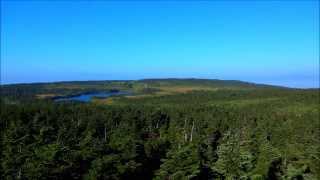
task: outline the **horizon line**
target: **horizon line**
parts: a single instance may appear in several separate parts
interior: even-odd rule
[[[227,81],[235,81],[252,84],[255,85],[263,85],[276,87],[294,89],[320,89],[320,84],[316,87],[292,87],[284,85],[280,85],[268,83],[260,83],[249,81],[232,79],[228,79],[208,78],[203,78],[187,77],[183,78],[173,77],[169,77],[165,78],[151,78],[123,79],[112,79],[96,80],[92,79],[84,80],[65,80],[41,81],[27,82],[23,82],[3,83],[0,79],[0,86],[20,85],[25,85],[44,84],[50,84],[61,83],[80,82],[101,82],[128,81],[134,81],[153,80],[208,80]]]

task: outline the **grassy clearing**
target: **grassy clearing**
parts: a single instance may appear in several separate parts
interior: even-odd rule
[[[54,97],[59,96],[59,94],[47,93],[49,94],[40,94],[36,95],[36,98],[41,99],[53,98]]]
[[[170,87],[166,86],[164,87],[159,87],[159,90],[160,88],[162,94],[166,94],[179,93],[185,93],[193,91],[215,91],[219,88],[208,87],[194,86],[178,86]]]
[[[134,88],[133,92],[137,94],[133,95],[128,95],[123,97],[123,98],[134,99],[141,99],[146,98],[159,97],[169,95],[188,93],[195,91],[215,91],[219,89],[217,88],[210,87],[192,86],[160,86],[155,87],[149,86],[145,88],[141,85],[139,85]],[[112,104],[116,103],[119,99],[119,97],[110,97],[106,99],[96,99],[92,102],[99,104]],[[157,91],[150,93],[144,93],[142,92],[146,90],[144,89],[154,89]]]

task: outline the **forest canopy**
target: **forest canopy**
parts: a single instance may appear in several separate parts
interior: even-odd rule
[[[320,179],[320,139],[319,104],[320,98],[319,89],[295,89],[247,83],[239,81],[230,81],[187,79],[169,79],[156,80],[126,81],[69,82],[34,84],[1,85],[0,142],[1,179],[162,179]],[[69,102],[55,102],[53,96],[65,96],[87,92],[109,91],[110,90],[123,90],[132,92],[132,95],[93,100],[89,103]]]

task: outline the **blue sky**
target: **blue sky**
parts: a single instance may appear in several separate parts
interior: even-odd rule
[[[1,83],[39,82],[77,80],[137,79],[146,78],[165,78],[170,77],[185,78],[189,77],[198,78],[231,79],[296,87],[319,87],[319,3],[315,1],[295,1],[272,2],[234,1],[202,2],[188,1],[164,2],[156,1],[150,2],[142,1],[138,2],[122,1],[118,2],[92,1],[61,1],[57,2],[35,1],[1,1]]]

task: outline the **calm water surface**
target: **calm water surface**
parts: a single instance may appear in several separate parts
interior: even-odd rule
[[[54,101],[57,102],[68,101],[72,101],[89,102],[93,97],[102,98],[107,98],[111,96],[123,95],[127,95],[131,93],[127,92],[124,92],[118,91],[120,92],[104,92],[86,93],[75,96],[65,97],[60,97],[55,99]]]

